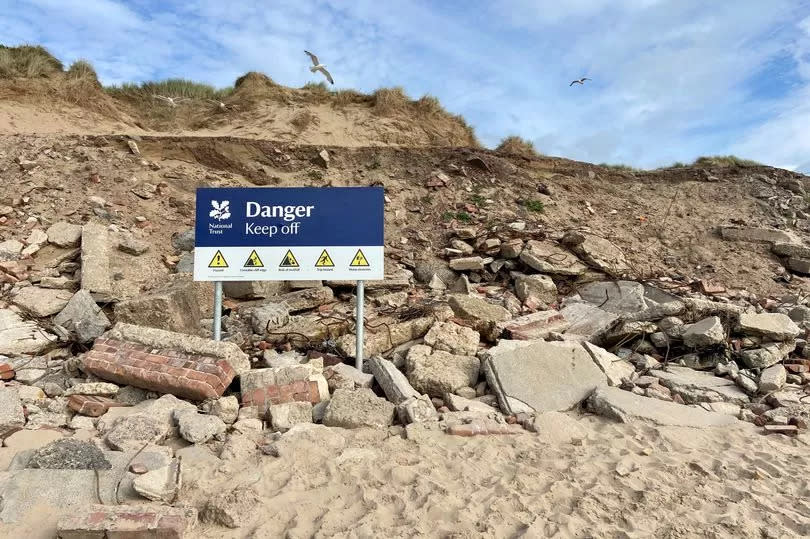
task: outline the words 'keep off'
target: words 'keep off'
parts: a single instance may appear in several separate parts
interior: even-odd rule
[[[302,280],[378,280],[384,277],[383,245],[384,241],[384,193],[382,187],[341,187],[337,188],[199,188],[196,195],[194,279],[200,281]]]

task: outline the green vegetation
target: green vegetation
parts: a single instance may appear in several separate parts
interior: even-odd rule
[[[442,219],[445,221],[450,221],[454,219],[466,223],[472,222],[472,217],[469,213],[465,212],[455,212],[447,211],[442,214]]]
[[[743,167],[748,166],[764,166],[760,163],[752,160],[745,159],[732,155],[725,156],[702,156],[695,160],[692,166],[707,166],[720,167],[739,166]]]
[[[542,201],[534,199],[530,199],[523,202],[523,204],[529,211],[541,213],[544,212],[544,205]]]
[[[485,198],[479,194],[472,194],[471,199],[472,203],[479,207],[484,204],[485,200]]]
[[[643,170],[624,164],[616,164],[600,163],[598,166],[612,170],[635,173],[636,172],[643,172]]]
[[[63,71],[63,64],[44,48],[40,46],[25,45],[17,47],[7,47],[0,44],[0,78],[6,79],[20,77],[31,78],[48,77]]]
[[[167,97],[222,100],[234,92],[232,87],[217,89],[210,85],[179,78],[174,78],[156,82],[151,81],[138,84],[126,83],[119,86],[111,86],[105,87],[105,91],[115,97],[150,98],[154,95],[161,95]]]
[[[503,139],[494,151],[501,153],[518,155],[526,157],[541,157],[540,153],[536,151],[533,143],[518,136],[512,135]]]

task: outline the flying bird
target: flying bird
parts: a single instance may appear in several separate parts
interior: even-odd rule
[[[153,95],[153,97],[167,103],[168,104],[173,107],[177,106],[180,101],[186,100],[189,98],[173,97],[167,97],[160,95]]]
[[[576,80],[572,81],[569,85],[569,87],[575,85],[573,84],[577,84],[584,85],[584,81],[588,80],[592,80],[591,79],[584,77],[583,78]]]
[[[326,66],[320,63],[317,56],[312,53],[308,51],[303,51],[311,58],[313,65],[309,68],[312,73],[319,71],[323,74],[330,83],[330,84],[334,84],[334,80],[328,71],[327,72]]]

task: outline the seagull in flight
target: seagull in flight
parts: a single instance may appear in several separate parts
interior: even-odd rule
[[[319,71],[323,74],[330,83],[330,84],[334,84],[334,80],[330,74],[327,70],[325,65],[323,65],[319,62],[318,57],[314,54],[308,51],[303,51],[311,58],[313,65],[309,68],[312,73]]]
[[[591,79],[584,77],[583,78],[572,81],[569,85],[569,87],[575,85],[573,84],[577,84],[584,85],[584,81],[586,81],[591,80]]]
[[[167,97],[160,95],[153,95],[153,97],[167,103],[172,107],[175,107],[181,101],[186,100],[189,98],[173,97]]]

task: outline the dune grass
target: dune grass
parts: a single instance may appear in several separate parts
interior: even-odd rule
[[[42,46],[23,45],[16,47],[9,47],[0,45],[0,78],[35,78],[51,76],[62,72],[64,68],[63,64]]]
[[[748,166],[763,166],[762,163],[732,155],[721,156],[704,156],[700,157],[693,162],[692,166],[701,166],[722,167],[739,166],[743,167]]]
[[[541,155],[535,148],[532,142],[516,135],[511,135],[504,138],[495,149],[496,152],[500,153],[524,156],[525,157],[541,157]]]

